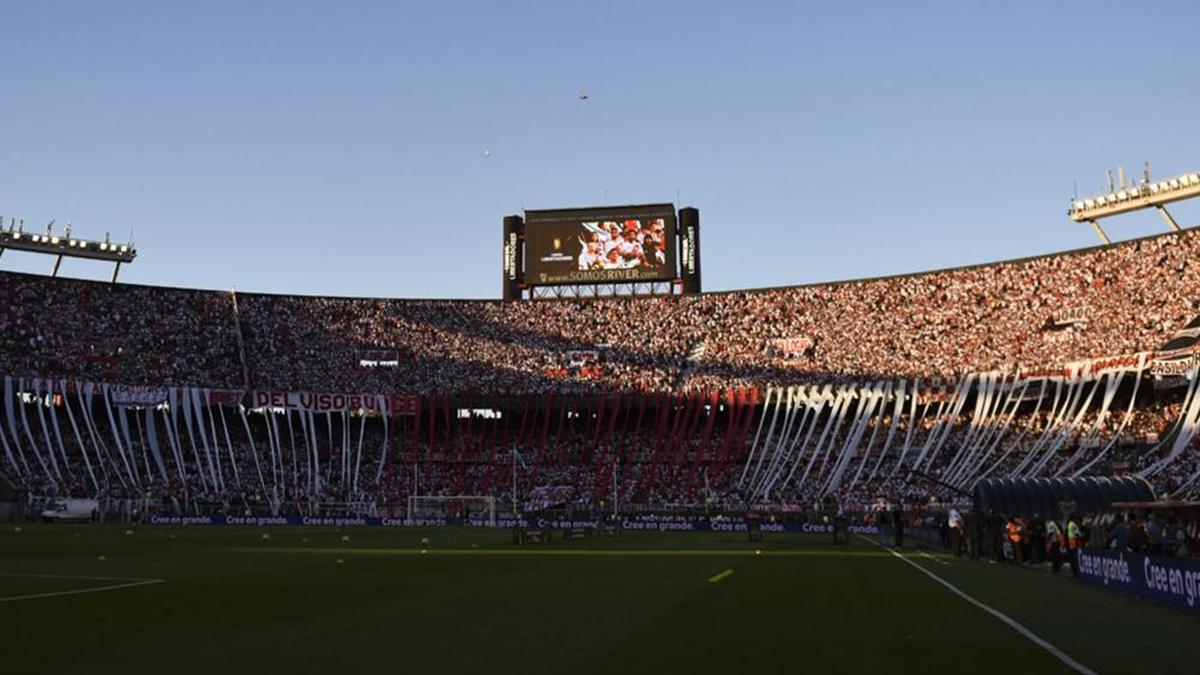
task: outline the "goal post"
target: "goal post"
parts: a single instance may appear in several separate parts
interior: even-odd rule
[[[407,519],[464,517],[468,519],[485,521],[488,527],[496,527],[496,513],[495,498],[491,496],[465,495],[452,496],[410,495],[407,499]]]

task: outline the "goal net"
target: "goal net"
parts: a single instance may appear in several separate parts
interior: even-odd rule
[[[414,495],[407,498],[407,516],[408,520],[431,518],[449,518],[462,519],[464,524],[473,523],[485,524],[490,527],[496,526],[495,498],[490,496],[438,496]]]

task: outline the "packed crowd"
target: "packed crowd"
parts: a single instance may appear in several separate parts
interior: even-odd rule
[[[12,338],[0,345],[0,373],[28,377],[68,377],[135,384],[182,384],[302,391],[428,394],[699,390],[898,377],[951,377],[969,372],[1049,364],[1156,349],[1197,313],[1194,289],[1200,280],[1200,232],[1193,230],[1074,253],[906,276],[788,288],[669,297],[515,302],[402,300],[280,296],[113,285],[1,274],[12,301],[0,308],[0,330]],[[565,368],[573,351],[596,352],[599,362],[593,369]],[[366,352],[391,354],[390,365],[364,365]],[[775,349],[779,340],[805,346],[797,352]]]
[[[232,297],[226,293],[111,284],[4,273],[0,273],[6,300],[0,308],[0,373],[5,375],[133,384],[202,385],[221,388],[240,388],[244,380],[237,343]]]
[[[739,388],[747,408],[763,413],[757,394],[772,386],[923,377],[953,380],[961,374],[1154,350],[1198,311],[1193,292],[1200,278],[1200,231],[1193,230],[1086,251],[940,272],[813,286],[671,297],[517,302],[392,300],[283,296],[154,288],[1,274],[11,301],[0,307],[0,375],[104,382],[321,392],[413,394],[490,401],[521,394],[535,400],[600,392],[653,401],[670,391],[711,392]],[[499,432],[477,437],[485,422],[457,437],[418,434],[387,454],[380,424],[364,426],[361,450],[347,454],[347,440],[289,429],[225,432],[226,461],[181,453],[182,436],[157,438],[159,448],[176,447],[158,467],[152,466],[149,428],[128,450],[140,454],[144,471],[94,438],[51,435],[45,427],[13,444],[58,445],[63,465],[6,466],[32,492],[65,492],[280,505],[328,502],[394,502],[412,494],[491,494],[529,505],[575,504],[708,504],[758,499],[743,483],[742,463],[751,444],[751,416],[725,414],[715,442],[693,407],[667,415],[673,421],[650,433],[627,412],[619,422],[557,424],[553,442],[507,439]],[[1182,417],[1176,398],[1147,395],[1127,421],[1118,406],[1104,416],[1086,406],[1072,419],[1073,431],[1042,447],[1032,441],[1057,424],[1046,405],[1021,410],[1020,432],[967,459],[954,451],[973,437],[969,408],[940,428],[932,416],[895,425],[917,447],[942,432],[946,452],[932,455],[918,468],[951,487],[912,481],[912,456],[856,454],[850,425],[835,428],[828,443],[853,452],[820,464],[812,481],[783,482],[763,496],[777,503],[806,504],[832,495],[842,503],[950,501],[966,480],[986,476],[1141,470],[1167,455],[1149,449]],[[1155,474],[1156,490],[1172,492],[1196,475],[1200,460],[1191,448]],[[863,428],[864,438],[887,434],[892,417],[882,411]],[[86,477],[77,459],[95,459]]]

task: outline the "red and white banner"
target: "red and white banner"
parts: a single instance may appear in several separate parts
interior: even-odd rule
[[[807,352],[815,346],[814,341],[808,336],[774,339],[769,341],[767,349],[769,356],[785,361],[798,360],[804,358]]]
[[[599,353],[594,350],[568,350],[566,353],[569,367],[574,367],[593,366],[599,359]]]
[[[207,391],[208,401],[210,405],[219,405],[234,406],[239,405],[242,401],[244,394],[243,390],[228,390],[215,389]]]
[[[358,410],[393,415],[415,415],[419,407],[419,397],[407,395],[336,394],[255,390],[253,394],[252,407],[257,408],[266,407],[305,411],[315,413],[354,411]]]
[[[1062,309],[1050,317],[1049,323],[1052,327],[1061,328],[1080,325],[1088,323],[1089,319],[1089,310],[1085,307],[1074,307]]]
[[[96,390],[92,383],[69,380],[62,380],[42,378],[24,378],[19,380],[22,390],[27,391],[35,390],[42,391],[52,390],[56,392],[74,394],[78,393],[89,394]]]
[[[1188,374],[1195,366],[1197,362],[1197,357],[1193,355],[1184,358],[1164,359],[1157,359],[1152,362],[1151,367],[1151,374],[1160,377],[1182,377]]]
[[[1132,354],[1072,362],[1061,365],[1054,365],[1031,368],[1022,368],[1018,370],[1016,378],[1018,382],[1028,380],[1053,380],[1079,378],[1089,381],[1108,373],[1123,371],[1138,371],[1141,354]]]

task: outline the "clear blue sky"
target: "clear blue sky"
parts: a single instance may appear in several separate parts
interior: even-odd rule
[[[1157,177],[1200,169],[1195,37],[1200,11],[1194,3],[755,3],[715,3],[25,2],[0,3],[0,215],[25,217],[28,226],[72,220],[78,234],[133,236],[142,255],[122,276],[129,282],[316,294],[498,298],[502,216],[522,209],[655,201],[682,201],[701,210],[704,283],[709,290],[803,283],[952,266],[1092,245],[1094,236],[1064,216],[1074,180],[1084,194],[1101,188],[1105,169],[1120,164],[1136,174],[1148,159]],[[1163,230],[1152,212],[1110,221],[1115,239]],[[7,252],[0,269],[48,271],[49,261]],[[107,267],[69,261],[66,274],[104,278]],[[1179,220],[1196,225],[1200,210],[1179,207]]]

